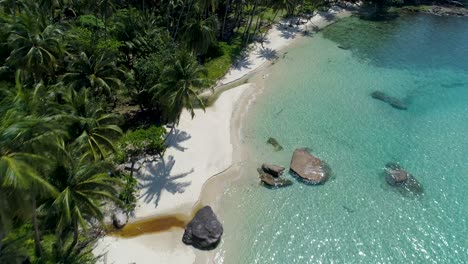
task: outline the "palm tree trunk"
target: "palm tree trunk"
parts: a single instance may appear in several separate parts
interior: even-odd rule
[[[35,252],[37,257],[41,257],[43,255],[40,238],[40,233],[38,223],[37,215],[36,198],[34,194],[33,193],[32,202],[32,211],[33,209],[32,216],[32,221],[34,230],[34,234]]]
[[[259,30],[259,27],[261,16],[258,16],[257,19],[256,24],[253,35],[255,38],[258,28]]]
[[[237,3],[236,6],[236,17],[235,22],[236,20],[235,24],[237,28],[240,26],[240,22],[242,18],[243,10],[242,3]]]
[[[185,1],[184,1],[182,9],[178,19],[174,35],[173,40],[175,40],[177,36],[180,24],[180,21],[184,13],[186,4]]]
[[[131,160],[130,178],[134,177],[133,176],[134,170],[134,168],[136,161],[133,157]]]
[[[2,251],[3,241],[4,236],[5,238],[5,233],[3,227],[2,223],[1,225],[0,223],[0,252]]]
[[[250,20],[248,26],[245,31],[244,34],[247,33],[245,41],[245,45],[248,45],[249,36],[250,34],[250,30],[252,23],[254,19],[255,12],[257,8],[258,1],[256,0],[254,3],[254,4],[251,14]]]
[[[224,15],[222,28],[221,33],[221,40],[224,40],[224,35],[226,20],[228,13],[229,6],[230,0],[226,0],[225,10],[225,14]]]

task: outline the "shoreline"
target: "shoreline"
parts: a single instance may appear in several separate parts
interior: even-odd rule
[[[344,17],[349,16],[351,12],[334,6],[329,12],[322,12],[314,16],[307,24],[296,27],[278,26],[267,33],[271,41],[263,47],[253,44],[254,49],[248,53],[248,60],[254,61],[249,67],[238,67],[234,65],[231,69],[220,81],[212,95],[219,96],[218,100],[206,109],[206,113],[198,109],[195,118],[191,119],[188,112],[184,111],[177,131],[169,146],[163,162],[145,163],[139,181],[141,186],[137,206],[133,217],[129,220],[129,224],[159,219],[177,215],[186,222],[190,220],[194,211],[202,205],[211,205],[217,211],[218,202],[225,186],[235,180],[231,176],[238,168],[241,154],[239,145],[242,122],[250,106],[265,87],[259,73],[278,59],[279,52],[303,37],[302,31],[312,25],[314,32],[318,31]],[[156,259],[160,263],[210,263],[214,261],[212,251],[199,251],[182,243],[181,239],[184,230],[179,227],[168,226],[164,231],[148,232],[125,238],[109,235],[100,239],[94,251],[96,255],[104,255],[99,263],[151,263]],[[275,56],[263,58],[259,57],[259,51],[273,50]],[[287,31],[290,37],[282,37]],[[128,257],[128,250],[133,253]],[[238,82],[243,84],[234,87]]]

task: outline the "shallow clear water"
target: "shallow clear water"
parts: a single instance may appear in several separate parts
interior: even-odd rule
[[[225,227],[223,241],[216,253],[216,263],[468,263],[468,18],[449,18],[421,15],[398,18],[390,22],[370,22],[351,17],[327,28],[324,32],[307,39],[289,51],[286,57],[268,69],[265,81],[266,89],[251,108],[242,131],[242,143],[244,154],[242,161],[241,180],[235,181],[225,191],[221,203],[220,217]],[[288,167],[293,150],[300,147],[309,147],[313,153],[327,162],[333,170],[333,178],[321,186],[304,185],[287,173],[284,177],[294,180],[293,187],[271,190],[260,186],[255,168],[265,161]],[[388,186],[382,175],[386,162],[398,162],[424,186],[424,195],[405,195]],[[398,110],[369,96],[376,89],[401,99],[408,105],[408,111]],[[275,137],[285,149],[276,153],[266,142],[269,137]]]

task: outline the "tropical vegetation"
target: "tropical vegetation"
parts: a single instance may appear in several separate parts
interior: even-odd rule
[[[279,16],[295,15],[318,8],[325,3],[321,0],[170,0],[166,1],[152,0],[141,1],[125,0],[0,0],[0,263],[94,263],[96,259],[92,252],[93,244],[105,228],[104,221],[110,210],[119,207],[128,212],[134,208],[136,183],[135,176],[121,169],[123,163],[134,164],[140,157],[165,153],[164,142],[168,132],[162,126],[169,124],[172,131],[177,125],[184,108],[194,116],[194,109],[205,106],[199,95],[225,73],[243,48],[260,37]]]

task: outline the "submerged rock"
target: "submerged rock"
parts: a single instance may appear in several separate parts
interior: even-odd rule
[[[279,151],[283,150],[283,148],[278,142],[275,138],[270,137],[267,141],[267,143],[271,144],[274,147],[275,151]]]
[[[196,248],[204,250],[210,250],[216,248],[220,241],[223,233],[223,228],[210,206],[205,206],[197,212],[193,219],[189,222],[185,229],[182,240],[184,244],[191,245]]]
[[[262,183],[267,186],[272,188],[276,188],[285,187],[292,185],[292,181],[288,180],[289,179],[284,179],[280,177],[276,177],[266,171],[262,168],[258,168],[257,170],[259,174],[259,177]]]
[[[330,176],[331,171],[327,164],[323,161],[309,153],[306,149],[296,149],[293,154],[290,166],[290,170],[298,176],[308,183],[315,184],[322,184],[328,180]]]
[[[380,100],[389,104],[393,107],[400,110],[407,110],[407,106],[403,102],[396,98],[388,95],[381,91],[374,91],[371,95],[371,97],[375,99]]]
[[[268,186],[275,188],[286,187],[292,185],[292,181],[291,181],[287,179],[280,178],[276,178],[271,175],[267,173],[262,173],[260,176],[261,182]]]
[[[120,229],[124,227],[127,223],[128,222],[128,218],[127,214],[120,209],[116,209],[112,215],[112,222],[115,228]]]
[[[399,164],[395,163],[387,163],[385,167],[385,177],[388,184],[394,187],[397,187],[401,193],[405,194],[409,193],[417,195],[424,192],[422,185],[412,175],[402,168]]]
[[[338,45],[337,47],[343,50],[348,50],[351,49],[347,46],[342,45]]]
[[[270,164],[266,164],[264,163],[261,168],[264,172],[273,175],[271,176],[277,177],[281,176],[284,172],[285,168],[280,166]]]

